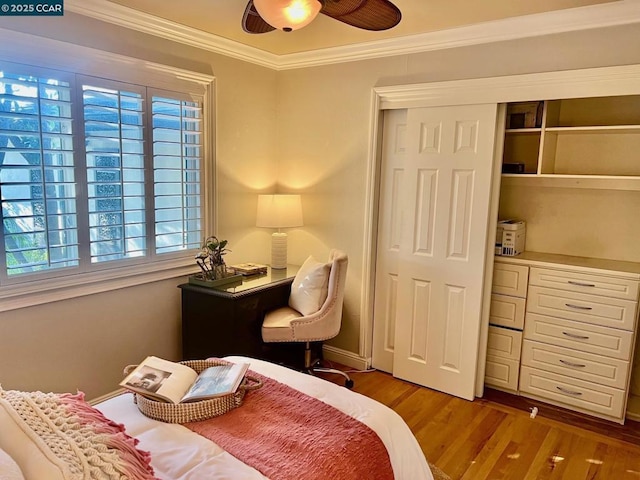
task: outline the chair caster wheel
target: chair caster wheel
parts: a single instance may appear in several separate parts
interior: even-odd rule
[[[345,385],[344,386],[348,389],[352,389],[354,385],[354,381],[351,379],[345,381]]]

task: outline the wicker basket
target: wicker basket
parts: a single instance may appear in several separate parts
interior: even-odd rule
[[[185,423],[203,420],[221,415],[241,405],[246,392],[262,387],[262,380],[246,374],[244,379],[235,393],[200,401],[176,404],[162,402],[134,393],[134,401],[142,413],[150,418],[168,423]],[[223,360],[195,360],[178,362],[195,370],[198,374],[208,367],[219,365],[225,365],[229,363]],[[129,365],[124,370],[125,376],[135,369],[138,365]]]

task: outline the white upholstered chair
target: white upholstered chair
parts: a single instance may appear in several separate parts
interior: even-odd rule
[[[304,369],[309,373],[318,372],[333,373],[345,376],[345,386],[350,388],[354,385],[348,374],[339,370],[319,367],[319,359],[312,359],[311,342],[321,342],[337,336],[341,328],[342,310],[348,262],[347,254],[338,250],[331,250],[329,258],[329,262],[323,265],[329,267],[328,278],[326,284],[326,298],[320,298],[321,305],[317,311],[301,313],[290,305],[299,306],[294,299],[302,293],[294,291],[298,288],[304,288],[305,278],[300,278],[300,271],[293,284],[288,306],[281,307],[266,313],[262,326],[262,338],[265,343],[278,342],[301,342],[305,344],[305,358]],[[312,282],[308,277],[314,276],[312,271],[305,280]],[[309,259],[300,270],[303,271]]]

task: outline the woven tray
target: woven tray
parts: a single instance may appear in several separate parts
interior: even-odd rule
[[[262,380],[246,374],[244,379],[235,393],[200,401],[176,404],[162,402],[134,393],[134,400],[142,414],[150,418],[168,423],[185,423],[203,420],[221,415],[241,405],[246,392],[257,389],[262,387]],[[219,365],[225,365],[229,363],[223,360],[195,360],[178,362],[195,370],[198,374],[208,367]],[[138,365],[129,365],[124,370],[125,377]]]

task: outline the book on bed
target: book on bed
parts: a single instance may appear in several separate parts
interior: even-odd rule
[[[233,393],[237,390],[249,367],[249,363],[233,363],[226,365],[216,365],[205,369],[199,374],[188,366],[153,356],[149,356],[120,382],[121,386],[146,397],[165,402],[177,404],[213,398]]]

